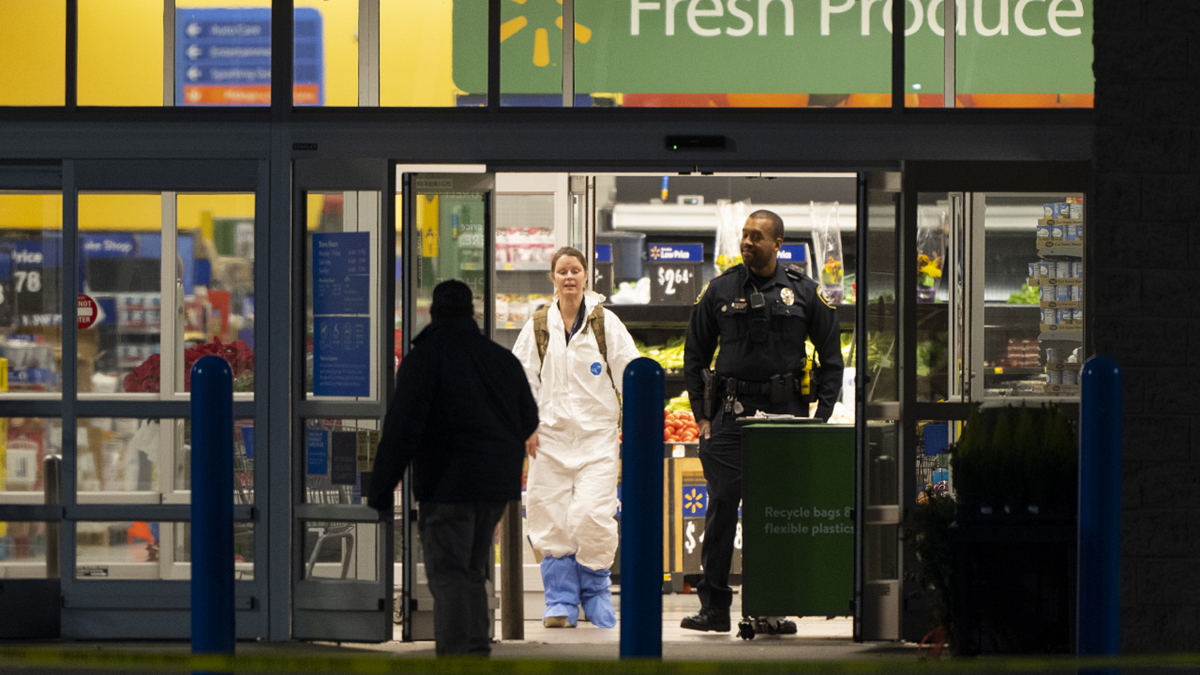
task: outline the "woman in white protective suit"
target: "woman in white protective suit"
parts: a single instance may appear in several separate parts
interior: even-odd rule
[[[617,549],[618,527],[616,522],[619,445],[619,394],[626,365],[639,355],[631,335],[615,314],[599,305],[605,297],[586,289],[587,265],[582,252],[566,246],[555,253],[550,267],[556,294],[522,329],[513,351],[523,365],[539,407],[536,455],[531,452],[526,493],[527,533],[533,546],[544,555],[541,564],[546,606],[543,618],[545,627],[575,627],[581,606],[592,624],[609,629],[617,624],[611,601],[609,571]]]

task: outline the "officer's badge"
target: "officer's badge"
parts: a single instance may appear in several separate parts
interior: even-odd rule
[[[782,300],[784,304],[790,306],[794,304],[795,298],[794,293],[791,288],[784,287],[781,291],[780,295]]]
[[[819,287],[818,291],[818,295],[821,300],[825,304],[831,309],[835,309],[834,303],[832,299],[824,287]]]

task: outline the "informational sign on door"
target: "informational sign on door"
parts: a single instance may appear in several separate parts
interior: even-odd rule
[[[649,265],[648,269],[651,282],[651,304],[690,304],[695,301],[700,285],[700,277],[703,260],[703,244],[676,244],[672,245],[652,244],[648,246]]]
[[[175,105],[265,106],[270,104],[271,88],[271,10],[267,8],[207,9],[177,9],[175,37],[176,51]],[[295,8],[294,25],[293,94],[295,105],[324,105],[323,28],[321,11],[313,8]]]
[[[364,397],[370,395],[370,234],[361,232],[317,233],[312,236],[313,266],[314,360],[313,385],[314,395]]]
[[[357,433],[353,431],[331,431],[330,436],[330,455],[331,459],[330,476],[332,485],[355,485],[358,477],[356,447],[357,449]]]
[[[324,396],[366,397],[370,395],[370,317],[338,316],[317,316],[314,322],[314,359],[313,390],[315,395]]]
[[[306,462],[307,468],[306,473],[310,475],[329,475],[329,431],[317,429],[308,429],[306,435]]]
[[[319,233],[312,236],[314,274],[313,295],[313,314],[318,315],[369,315],[369,285],[370,235],[364,232],[348,232],[344,233]]]

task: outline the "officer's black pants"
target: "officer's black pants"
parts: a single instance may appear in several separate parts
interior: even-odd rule
[[[718,413],[712,423],[711,436],[708,440],[701,439],[699,454],[708,488],[708,498],[701,558],[704,574],[697,590],[703,607],[728,609],[733,598],[729,582],[741,497],[742,462],[740,428],[731,418]]]

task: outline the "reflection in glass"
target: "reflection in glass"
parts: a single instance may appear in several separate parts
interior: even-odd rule
[[[0,357],[7,361],[7,393],[61,392],[60,356],[61,352],[62,194],[0,192],[0,256]],[[83,330],[78,333],[81,368],[86,372],[95,361],[99,350],[96,331]],[[92,383],[90,377],[80,379],[79,389],[87,392]]]

